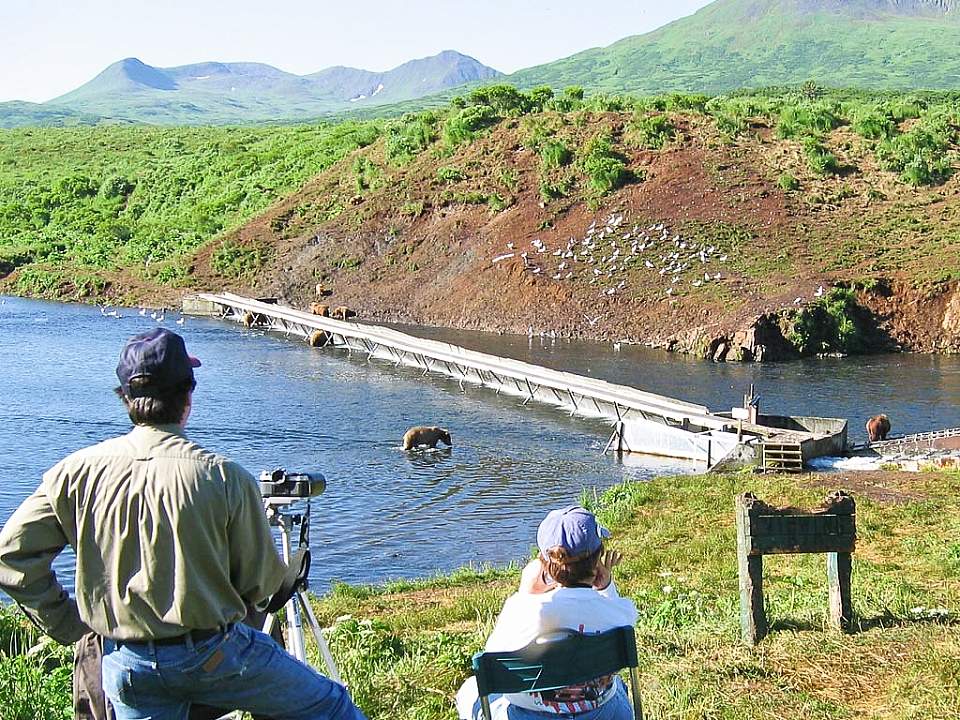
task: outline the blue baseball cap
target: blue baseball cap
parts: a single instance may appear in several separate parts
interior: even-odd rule
[[[121,352],[116,371],[123,392],[128,398],[161,395],[186,383],[194,381],[193,368],[202,366],[200,361],[187,353],[183,337],[164,328],[157,328],[148,332],[134,336],[127,343]],[[136,379],[146,381],[131,388],[130,382]]]
[[[572,556],[590,555],[601,547],[603,539],[609,537],[609,531],[598,524],[595,515],[580,506],[574,505],[551,511],[538,527],[537,541],[541,554],[546,556],[549,549],[560,546]]]

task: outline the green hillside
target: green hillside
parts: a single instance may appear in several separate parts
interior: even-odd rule
[[[91,128],[49,128],[0,131],[0,276],[19,266],[35,264],[49,269],[35,272],[25,268],[22,290],[43,294],[67,279],[79,298],[101,292],[113,271],[123,268],[147,282],[175,285],[187,275],[189,254],[219,232],[243,222],[355,149],[375,141],[381,133],[377,123],[350,123],[282,128],[162,128],[107,126]]]
[[[835,87],[960,89],[960,15],[953,0],[849,0],[718,0],[689,17],[681,19],[648,34],[628,37],[606,48],[589,50],[555,62],[524,70],[509,77],[510,81],[526,88],[545,83],[555,86],[575,84],[603,92],[661,92],[674,90],[719,93],[739,88],[794,84],[809,80]]]

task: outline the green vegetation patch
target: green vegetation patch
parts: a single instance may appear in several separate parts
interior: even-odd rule
[[[634,116],[629,125],[626,135],[627,142],[639,148],[652,149],[660,149],[674,138],[676,132],[668,117],[662,114],[651,114],[639,113]]]
[[[794,315],[786,337],[801,355],[809,355],[827,353],[855,354],[864,352],[870,342],[866,339],[867,325],[862,317],[863,313],[853,291],[845,288],[833,288],[822,297],[817,299]]]
[[[609,132],[603,131],[594,136],[584,147],[578,161],[592,189],[602,195],[610,192],[621,187],[630,181],[631,175],[627,167],[626,160],[624,156],[613,148],[612,136]]]
[[[880,144],[877,149],[877,155],[882,168],[900,173],[902,181],[914,186],[940,184],[953,172],[947,153],[956,136],[956,128],[948,117],[941,114],[923,119],[907,132],[888,139]]]
[[[216,248],[211,257],[211,266],[215,272],[226,278],[239,279],[250,278],[260,271],[267,261],[269,254],[265,248],[258,246],[244,245],[231,241],[224,241]]]
[[[219,234],[241,224],[352,151],[375,141],[382,131],[379,123],[347,123],[278,128],[166,128],[105,126],[92,128],[0,130],[0,275],[35,264],[75,268],[77,272],[131,270],[159,282],[182,283],[188,263],[179,261]],[[18,293],[47,293],[53,285],[30,273],[16,285]]]

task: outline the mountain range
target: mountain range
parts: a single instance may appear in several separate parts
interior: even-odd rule
[[[383,73],[336,66],[302,77],[259,63],[204,63],[161,69],[131,58],[113,64],[88,83],[47,103],[0,103],[0,126],[85,123],[99,120],[168,124],[295,122],[353,110],[386,112],[396,102],[404,111],[436,102],[478,84],[501,78],[520,87],[582,85],[589,92],[656,93],[674,91],[721,93],[740,88],[785,85],[812,80],[822,85],[871,89],[960,89],[960,0],[717,0],[695,13],[646,34],[627,37],[608,47],[590,49],[557,61],[505,75],[453,50],[410,62]]]
[[[0,125],[28,124],[32,114],[52,125],[98,117],[114,121],[168,124],[214,124],[306,120],[339,111],[388,104],[422,97],[451,87],[498,78],[502,73],[456,51],[444,51],[434,56],[412,60],[384,73],[346,67],[333,67],[302,76],[282,71],[267,64],[207,62],[167,68],[155,67],[131,57],[112,64],[85,85],[43,104],[17,102],[0,104]]]

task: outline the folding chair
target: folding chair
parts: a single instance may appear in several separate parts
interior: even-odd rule
[[[623,626],[597,634],[588,635],[572,630],[563,630],[538,638],[519,651],[480,652],[474,655],[473,664],[484,720],[491,720],[491,710],[488,696],[493,693],[539,692],[558,689],[590,681],[602,676],[611,674],[628,667],[634,720],[642,720],[642,711],[638,687],[638,662],[634,629],[630,626]]]

